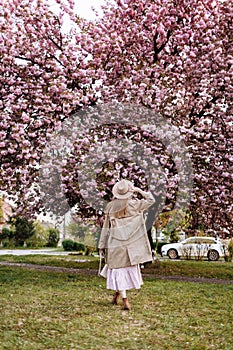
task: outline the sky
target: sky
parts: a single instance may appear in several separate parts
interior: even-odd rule
[[[86,19],[93,20],[91,19],[95,19],[95,15],[93,11],[92,12],[92,7],[94,7],[101,15],[101,5],[102,5],[107,1],[103,0],[75,0],[77,14]],[[56,9],[57,5],[53,0],[49,0],[51,1],[51,7],[54,11]]]
[[[94,19],[95,17],[95,15],[91,9],[93,7],[99,12],[101,13],[101,4],[102,6],[105,2],[105,0],[78,0],[74,1],[77,3],[77,11],[79,15],[87,19]]]

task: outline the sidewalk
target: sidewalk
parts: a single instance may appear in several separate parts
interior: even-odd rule
[[[70,252],[63,251],[59,251],[55,248],[45,248],[43,249],[0,249],[0,255],[15,255],[19,256],[22,255],[37,255],[35,254],[42,255],[68,255],[69,253]]]

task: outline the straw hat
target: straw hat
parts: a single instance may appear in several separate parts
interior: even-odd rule
[[[112,192],[115,198],[121,199],[125,199],[129,198],[132,194],[134,188],[133,183],[127,180],[124,179],[116,183],[113,187]]]

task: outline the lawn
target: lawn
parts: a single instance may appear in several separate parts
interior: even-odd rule
[[[105,290],[105,280],[96,276],[88,276],[66,273],[37,271],[20,268],[0,266],[0,281],[1,313],[0,317],[1,337],[0,349],[13,350],[71,350],[80,349],[111,350],[115,349],[140,350],[146,349],[171,350],[181,350],[185,349],[196,350],[232,350],[232,326],[233,322],[232,305],[233,285],[222,285],[164,281],[144,278],[144,285],[140,291],[131,291],[128,294],[133,308],[130,312],[121,310],[122,305],[113,306],[110,302],[113,292]]]
[[[147,274],[153,274],[167,276],[177,276],[200,277],[212,278],[229,279],[233,280],[233,262],[225,262],[222,260],[217,262],[185,260],[172,261],[168,259],[160,259],[162,260],[157,260],[152,264],[146,265],[143,272]],[[0,255],[0,261],[4,261],[21,263],[25,263],[72,268],[98,269],[99,261],[98,257],[77,255],[69,255],[65,256],[61,255],[25,255],[21,256],[7,255]]]

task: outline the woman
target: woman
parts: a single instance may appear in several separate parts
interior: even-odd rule
[[[115,184],[112,190],[113,196],[113,200],[106,206],[104,223],[102,229],[98,246],[100,254],[104,254],[107,267],[107,272],[105,276],[107,279],[107,289],[116,290],[112,303],[117,304],[121,294],[123,301],[123,307],[126,311],[132,309],[126,294],[127,290],[134,288],[139,289],[143,282],[139,264],[152,260],[152,256],[151,249],[146,230],[143,212],[151,206],[155,201],[151,193],[143,191],[135,186],[128,180],[121,180]],[[140,193],[143,198],[141,200],[132,198],[134,193]]]

